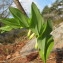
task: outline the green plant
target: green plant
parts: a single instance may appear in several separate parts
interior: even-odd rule
[[[44,62],[45,63],[46,63],[46,61],[53,47],[54,43],[52,36],[51,37],[50,33],[52,30],[51,22],[52,23],[50,20],[46,21],[45,22],[41,15],[38,8],[37,7],[33,2],[31,6],[31,11],[32,17],[30,18],[23,14],[22,12],[15,8],[11,7],[9,8],[11,9],[9,9],[12,14],[14,18],[10,18],[0,19],[0,21],[4,23],[5,25],[5,26],[0,28],[0,30],[7,31],[9,31],[13,29],[21,28],[25,28],[29,30],[28,36],[30,36],[30,33],[32,30],[33,34],[31,37],[31,39],[33,35],[35,35],[37,39],[36,45],[35,46],[39,51],[40,56]]]

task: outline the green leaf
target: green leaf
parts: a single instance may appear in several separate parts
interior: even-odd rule
[[[50,34],[52,30],[52,27],[50,25],[50,20],[49,20],[45,23],[43,24],[47,24],[45,25],[47,26],[42,29],[46,28],[45,29],[43,33],[42,36],[47,38],[52,35],[50,35]]]
[[[45,53],[45,48],[46,38],[42,39],[42,37],[39,37],[37,40],[38,46],[40,56],[44,62],[45,60],[45,55],[44,57]]]
[[[3,26],[5,27],[0,27],[1,33],[3,33],[3,32],[12,30],[13,28],[9,26]]]
[[[29,27],[28,18],[28,17],[21,12],[21,11],[16,8],[10,7],[9,9],[12,14],[14,17],[14,18],[19,20],[20,24],[24,27]]]
[[[47,48],[46,60],[50,54],[50,53],[52,50],[54,45],[54,41],[52,37],[49,39],[48,39],[47,43],[48,41],[47,45],[46,49]]]
[[[37,33],[35,34],[39,36],[40,33],[42,28],[43,23],[43,19],[38,8],[37,7],[33,2],[31,7],[32,11],[32,17],[30,27],[34,33]]]
[[[13,29],[22,28],[22,27],[19,22],[19,21],[14,18],[7,18],[3,19],[0,19],[0,22],[4,23],[6,25],[2,27],[0,27],[0,29],[2,33],[6,31],[9,31]]]
[[[0,22],[4,23],[5,25],[12,26],[21,27],[21,26],[19,22],[19,21],[14,18],[3,18],[5,19],[0,19]]]
[[[45,22],[47,23],[44,22],[43,29],[43,33],[38,37],[37,41],[38,43],[39,53],[44,62],[45,63],[46,63],[46,61],[53,47],[54,43],[54,41],[51,35],[50,34],[52,30],[52,27],[50,25],[50,21]]]
[[[0,30],[7,31],[11,30],[12,28],[10,26],[6,26],[4,27],[0,27]]]
[[[52,50],[54,43],[53,39],[49,40],[51,41],[46,41],[46,38],[42,39],[43,38],[38,38],[37,43],[38,41],[38,45],[39,51],[40,56],[44,62],[45,63],[46,63],[47,58],[49,57],[50,53]]]
[[[16,29],[20,27],[14,26],[10,26],[6,25],[2,27],[0,27],[0,29],[2,33],[6,31],[11,31],[12,29]]]

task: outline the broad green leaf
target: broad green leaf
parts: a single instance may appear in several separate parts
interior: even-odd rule
[[[40,36],[40,38],[39,36],[37,41],[38,43],[38,47],[40,51],[39,52],[40,55],[44,62],[45,63],[46,63],[46,61],[53,47],[54,43],[52,36],[50,34],[52,30],[52,27],[50,25],[50,21],[45,22],[47,23],[44,22],[43,28],[43,32]]]
[[[23,24],[23,27],[29,27],[28,18],[28,17],[21,12],[21,11],[16,8],[10,7],[9,9],[12,14],[16,20],[17,18],[22,26]]]
[[[7,18],[3,19],[0,19],[0,22],[4,23],[5,25],[12,26],[21,27],[21,26],[19,22],[19,20],[17,20],[14,18]]]
[[[47,22],[43,22],[45,23],[42,25],[42,28],[40,32],[40,36],[42,36],[44,33],[47,27]]]
[[[39,36],[38,29],[37,31],[37,26],[36,26],[32,28],[31,27],[31,31],[37,35],[35,36]]]
[[[7,18],[3,19],[0,19],[0,22],[4,23],[6,25],[2,27],[0,27],[0,29],[2,33],[6,31],[9,31],[13,29],[22,28],[22,27],[19,22],[19,21],[14,18]]]
[[[37,34],[38,35],[39,35],[43,24],[43,19],[37,7],[33,2],[32,4],[32,8],[31,6],[32,12],[32,17],[30,26],[33,32]]]
[[[47,52],[46,57],[46,61],[48,57],[49,57],[50,53],[52,50],[54,45],[54,41],[52,37],[49,39],[48,39],[47,43],[48,41],[47,45],[46,49],[47,47],[47,51],[45,52]]]
[[[3,27],[0,27],[1,34],[2,33],[3,33],[7,31],[12,31],[10,30],[17,28],[15,27],[11,26],[13,27],[7,25]]]
[[[31,22],[31,17],[29,18],[28,19],[29,27]]]
[[[10,31],[12,28],[10,26],[6,26],[4,27],[0,27],[0,30],[5,31]]]
[[[37,40],[38,46],[40,56],[44,62],[45,60],[45,55],[44,57],[45,53],[45,48],[46,38],[42,39],[42,37],[39,37]]]
[[[45,59],[44,58],[44,52],[41,50],[39,50],[39,54],[44,63],[46,63]]]
[[[20,27],[15,26],[11,26],[5,25],[7,26],[0,27],[0,29],[2,33],[6,31],[11,31],[12,29],[16,29]]]
[[[44,37],[49,38],[51,35],[50,34],[52,30],[52,27],[50,25],[50,21],[49,19],[46,23],[46,26],[44,31],[42,35]],[[44,22],[44,24],[45,24],[45,23]]]

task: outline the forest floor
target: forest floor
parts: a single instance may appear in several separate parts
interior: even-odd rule
[[[21,38],[24,40],[18,41],[17,39],[17,42],[12,44],[0,44],[0,63],[43,63],[43,62],[40,57],[38,53],[39,52],[29,52],[31,53],[25,56],[27,57],[22,57],[22,54],[20,52],[23,47],[29,42],[29,39],[25,38],[26,39]],[[55,51],[51,52],[51,53],[48,59],[47,58],[47,63],[63,63],[63,49],[58,49]],[[32,47],[31,45],[30,47]]]
[[[21,42],[13,44],[9,45],[11,44],[5,45],[0,45],[0,63],[43,63],[38,54],[38,52],[33,52],[29,54],[26,58],[21,57],[20,51],[23,46],[25,46],[28,41],[27,39],[25,40],[22,41],[24,42]],[[60,50],[53,52],[50,54],[49,60],[48,58],[47,63],[63,63],[63,50],[59,51]]]

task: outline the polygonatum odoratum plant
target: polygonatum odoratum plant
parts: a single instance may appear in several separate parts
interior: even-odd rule
[[[44,21],[43,17],[41,15],[39,10],[35,4],[36,3],[32,3],[31,8],[31,17],[28,17],[21,12],[21,11],[16,8],[12,7],[9,8],[10,11],[13,16],[13,18],[4,18],[0,19],[0,22],[4,23],[5,25],[2,27],[0,29],[2,32],[7,31],[9,31],[13,29],[16,29],[21,28],[19,29],[24,28],[25,28],[29,30],[28,35],[29,37],[29,34],[31,37],[29,38],[32,38],[34,36],[37,38],[35,47],[35,49],[36,47],[39,52],[40,57],[41,57],[44,62],[45,63],[46,63],[46,61],[49,55],[52,50],[54,43],[54,41],[52,35],[50,35],[50,34],[52,30],[51,22],[52,24],[51,20]],[[31,30],[33,33],[30,35],[30,32]]]

